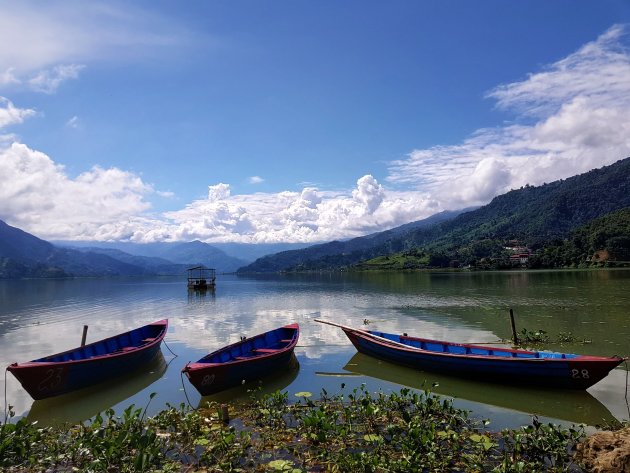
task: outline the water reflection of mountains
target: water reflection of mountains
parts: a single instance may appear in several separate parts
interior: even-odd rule
[[[162,352],[158,352],[156,356],[151,362],[140,369],[117,378],[113,381],[105,382],[63,395],[42,400],[34,401],[27,418],[31,422],[38,421],[39,425],[46,426],[80,422],[91,418],[143,390],[162,377],[168,366]]]
[[[345,370],[405,386],[418,389],[428,388],[436,394],[462,399],[547,417],[595,426],[615,422],[615,418],[603,404],[586,391],[568,390],[547,390],[473,381],[439,374],[420,371],[379,360],[357,352],[344,366]]]
[[[266,394],[270,394],[276,391],[281,391],[288,387],[296,378],[299,372],[299,363],[295,355],[293,355],[287,369],[281,372],[262,377],[260,380],[253,380],[246,382],[242,385],[231,388],[212,395],[201,397],[198,407],[205,407],[207,402],[231,402],[246,401],[250,399],[253,394],[260,396]]]

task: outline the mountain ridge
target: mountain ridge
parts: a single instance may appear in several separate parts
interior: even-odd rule
[[[448,265],[449,255],[459,256],[456,249],[484,239],[507,240],[515,239],[535,248],[557,239],[566,238],[572,229],[617,210],[630,206],[630,157],[613,164],[565,179],[535,187],[528,185],[498,196],[486,205],[431,224],[423,225],[398,234],[393,230],[350,240],[344,245],[338,242],[267,256],[245,267],[239,269],[238,273],[257,272],[325,270],[348,267],[376,257],[419,248],[426,248],[438,255],[444,254],[442,261],[434,260],[440,266]]]
[[[188,267],[195,265],[203,265],[214,268],[221,272],[233,272],[244,262],[236,258],[228,257],[225,253],[202,242],[180,243],[169,249],[176,261],[164,258],[133,255],[117,249],[85,246],[74,247],[70,246],[57,246],[0,220],[0,279],[64,277],[135,276],[164,275],[184,275]]]
[[[170,244],[149,244],[144,249],[164,256],[133,255],[113,246],[124,245],[113,243],[107,248],[78,243],[76,248],[56,245],[0,221],[0,278],[39,277],[146,275],[183,273],[186,266],[201,264],[215,268],[220,272],[230,272],[238,269],[238,273],[341,269],[381,256],[412,251],[420,259],[438,267],[457,263],[461,265],[490,257],[495,258],[505,241],[512,240],[533,250],[559,243],[579,227],[630,205],[630,157],[583,174],[535,187],[528,185],[495,197],[489,204],[478,208],[441,212],[425,219],[380,232],[343,241],[333,241],[263,256],[247,266],[240,266],[243,262],[208,244],[198,241]],[[625,249],[626,234],[615,234],[617,251]],[[626,215],[621,213],[621,225]]]

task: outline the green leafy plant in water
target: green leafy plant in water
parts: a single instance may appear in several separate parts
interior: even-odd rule
[[[95,471],[146,471],[151,470],[160,465],[164,467],[163,444],[154,431],[145,427],[143,420],[143,411],[131,405],[125,410],[121,418],[116,417],[113,410],[107,410],[104,417],[99,413],[91,423],[82,424],[72,427],[55,428],[51,427],[41,428],[25,419],[18,420],[15,424],[7,423],[0,426],[0,464],[4,467],[10,466],[41,471],[48,469],[58,469],[62,471],[73,469]]]
[[[145,427],[143,420],[143,410],[131,405],[123,411],[122,417],[117,417],[112,409],[105,411],[106,419],[98,414],[90,425],[80,425],[75,434],[75,448],[70,450],[74,453],[70,461],[74,464],[95,464],[97,470],[107,471],[115,467],[130,471],[145,471],[160,463],[163,458],[163,443],[157,436],[155,431]]]
[[[403,472],[451,471],[546,472],[573,471],[571,447],[582,438],[582,428],[565,429],[534,420],[531,426],[505,431],[499,434],[488,433],[479,421],[471,420],[468,411],[456,409],[451,401],[428,392],[404,388],[394,394],[370,393],[363,384],[348,394],[329,395],[324,389],[319,401],[304,397],[294,404],[288,403],[288,394],[279,392],[252,401],[229,426],[217,416],[217,403],[210,403],[207,409],[199,410],[170,406],[152,418],[144,419],[145,413],[131,405],[118,418],[111,409],[96,417],[91,424],[60,428],[41,428],[22,419],[14,424],[0,425],[0,467],[22,471],[174,471],[196,469],[210,472],[266,470],[276,471]]]
[[[523,328],[520,333],[519,337],[519,341],[521,345],[525,344],[534,345],[549,343],[550,339],[545,330],[541,330],[535,331],[531,331],[525,328]]]
[[[503,456],[502,462],[492,471],[499,472],[541,471],[556,472],[568,471],[573,464],[573,456],[571,450],[584,437],[584,430],[582,426],[565,429],[553,424],[542,424],[535,416],[531,425],[522,427],[517,430],[506,430],[502,432]]]
[[[287,413],[288,399],[288,393],[277,391],[273,393],[265,396],[259,400],[252,398],[253,403],[255,406],[255,414],[256,422],[260,425],[266,425],[272,427],[281,427],[285,426],[285,421],[284,417]]]

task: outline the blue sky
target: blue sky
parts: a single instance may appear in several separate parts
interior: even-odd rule
[[[496,195],[527,184],[538,185],[609,164],[630,155],[630,4],[626,1],[457,1],[335,2],[277,1],[13,2],[0,0],[0,219],[47,239],[83,240],[249,242],[319,242],[371,233],[430,216],[439,211],[483,204]]]

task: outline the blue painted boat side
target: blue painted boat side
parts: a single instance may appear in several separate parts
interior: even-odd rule
[[[168,326],[168,320],[162,320],[152,324],[80,347],[20,364],[14,363],[7,368],[20,382],[33,398],[37,400],[59,395],[111,379],[137,369],[144,364],[148,363],[157,355]]]
[[[111,379],[136,370],[142,366],[150,363],[160,350],[160,345],[157,344],[146,350],[142,350],[123,357],[103,357],[89,360],[84,363],[75,363],[68,366],[67,383],[63,392],[70,391],[79,389]]]
[[[428,352],[420,354],[370,343],[364,340],[359,339],[359,345],[358,350],[363,353],[388,360],[397,363],[428,371],[436,371],[453,374],[464,374],[487,378],[496,378],[509,377],[515,380],[521,377],[523,382],[534,379],[544,384],[546,379],[555,379],[559,376],[565,377],[569,369],[568,362],[554,364],[549,366],[541,358],[538,364],[529,363],[510,358],[508,363],[501,359],[479,359],[472,357],[464,357],[458,358],[442,356]]]
[[[222,385],[219,390],[240,385],[252,381],[258,380],[269,374],[285,368],[293,355],[293,350],[283,352],[277,356],[258,357],[246,362],[231,365],[230,369],[224,370]]]
[[[205,356],[196,362],[187,364],[182,370],[195,388],[203,395],[209,395],[246,382],[262,378],[277,371],[284,369],[288,366],[299,338],[299,328],[298,324],[292,324],[243,340],[220,349]]]
[[[585,389],[599,381],[625,359],[620,357],[607,358],[581,355],[482,347],[477,345],[457,344],[446,342],[402,336],[380,332],[371,332],[342,328],[358,351],[365,354],[421,370],[452,374],[464,377],[516,384],[528,384],[543,387]]]

